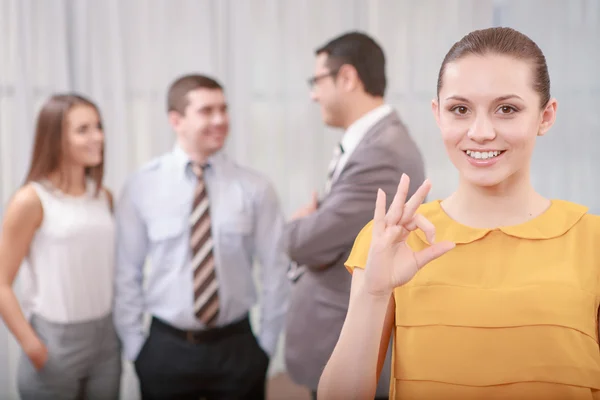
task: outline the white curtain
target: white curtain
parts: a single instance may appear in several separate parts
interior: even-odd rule
[[[546,53],[553,82],[553,94],[559,98],[559,120],[549,135],[541,139],[534,161],[534,182],[544,195],[581,202],[600,213],[600,187],[592,172],[600,170],[600,158],[595,154],[600,147],[600,115],[595,108],[600,101],[600,5],[596,0],[419,0],[307,0],[301,1],[263,0],[0,0],[0,209],[23,181],[30,156],[35,116],[41,104],[52,92],[76,90],[97,102],[103,114],[107,139],[106,183],[117,195],[127,175],[151,158],[170,149],[174,138],[168,127],[165,110],[165,92],[170,82],[181,73],[200,72],[215,76],[224,83],[231,107],[232,133],[226,149],[238,161],[266,173],[276,185],[286,215],[308,200],[311,190],[322,186],[332,147],[341,134],[323,127],[317,106],[310,103],[306,78],[313,74],[313,50],[332,37],[352,28],[366,31],[379,40],[387,53],[389,85],[387,100],[396,107],[425,155],[428,174],[433,182],[432,198],[446,196],[456,184],[456,173],[447,158],[430,111],[439,65],[451,44],[473,29],[498,25],[513,26],[532,36]],[[16,398],[15,377],[18,348],[2,324],[0,328],[0,398]],[[123,388],[123,399],[138,399],[137,384],[130,365],[126,367]],[[272,372],[283,370],[281,352],[274,361]]]

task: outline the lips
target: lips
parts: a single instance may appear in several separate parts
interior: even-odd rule
[[[87,151],[88,153],[95,154],[101,154],[103,150],[103,148],[101,147],[94,147],[92,148],[88,148]]]

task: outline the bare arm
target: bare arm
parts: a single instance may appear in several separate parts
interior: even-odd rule
[[[379,356],[377,364],[377,377],[379,380],[386,359],[388,347],[390,346],[390,339],[395,329],[394,325],[395,319],[395,302],[393,293],[389,300],[384,322],[382,336],[379,349]]]
[[[353,275],[348,313],[336,346],[325,368],[320,380],[318,390],[318,397],[324,399],[371,399],[375,396],[378,378],[384,363],[387,349],[392,331],[394,318],[394,307],[393,296],[373,296],[364,289],[364,273],[363,269],[355,268]]]
[[[39,199],[33,187],[27,186],[18,191],[7,208],[0,234],[0,315],[9,329],[21,346],[26,354],[31,358],[38,369],[45,363],[46,349],[25,317],[12,287],[20,266],[29,249],[32,240],[43,219],[43,209]]]

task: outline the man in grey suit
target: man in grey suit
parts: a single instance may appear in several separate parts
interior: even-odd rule
[[[294,381],[309,388],[315,397],[320,376],[336,344],[347,312],[350,292],[351,276],[344,266],[358,232],[372,218],[377,189],[381,188],[387,193],[388,204],[392,200],[402,173],[406,173],[411,179],[410,196],[424,180],[424,165],[420,152],[396,113],[383,99],[386,85],[384,52],[372,38],[362,33],[352,32],[336,38],[317,50],[315,76],[310,79],[312,99],[321,105],[322,117],[327,125],[345,130],[341,143],[334,150],[334,155],[329,168],[324,197],[319,201],[315,195],[311,202],[297,211],[287,225],[284,234],[288,253],[293,262],[289,274],[293,284],[286,324],[286,342],[285,355],[288,372]],[[377,398],[387,398],[389,391],[391,349],[379,380]]]

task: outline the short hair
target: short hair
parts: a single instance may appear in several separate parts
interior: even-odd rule
[[[189,75],[181,76],[172,83],[168,91],[167,100],[167,108],[168,112],[175,111],[181,114],[185,114],[185,110],[189,103],[187,95],[190,92],[201,88],[215,90],[223,90],[222,85],[215,79],[204,75],[196,74],[191,74]]]
[[[488,54],[505,55],[520,60],[526,60],[531,62],[533,69],[533,87],[540,96],[541,108],[544,108],[550,99],[550,80],[546,60],[542,51],[534,41],[524,34],[511,28],[503,27],[496,27],[472,31],[453,45],[446,55],[439,70],[437,86],[437,97],[443,85],[443,77],[447,64],[470,55],[484,56]]]
[[[335,38],[316,50],[316,55],[323,54],[328,54],[327,65],[332,71],[338,70],[341,66],[345,64],[353,66],[356,70],[359,78],[362,82],[366,92],[373,96],[383,97],[386,89],[385,62],[385,56],[383,50],[373,38],[361,32],[349,32]]]

